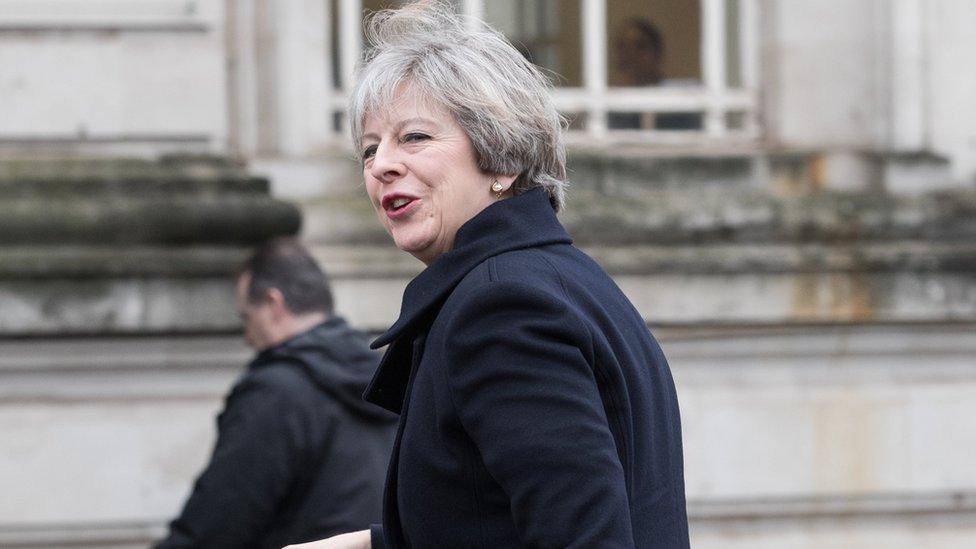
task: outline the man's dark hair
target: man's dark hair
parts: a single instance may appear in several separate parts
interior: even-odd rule
[[[294,238],[283,237],[271,240],[257,248],[238,270],[238,277],[249,274],[251,278],[247,294],[248,300],[252,303],[258,303],[266,298],[268,290],[275,287],[282,293],[286,306],[292,313],[298,315],[314,312],[333,313],[333,298],[326,275],[305,247]]]
[[[663,38],[659,30],[655,24],[648,20],[640,17],[633,17],[626,20],[625,24],[629,25],[638,30],[642,39],[641,44],[641,48],[653,51],[659,54],[663,54],[664,48]]]

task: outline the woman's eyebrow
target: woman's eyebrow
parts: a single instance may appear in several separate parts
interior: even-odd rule
[[[405,126],[416,123],[432,125],[433,126],[438,127],[437,122],[432,119],[424,117],[410,117],[412,118],[405,119],[398,122],[394,125],[394,130],[397,132],[401,131]],[[381,140],[380,136],[375,132],[363,133],[361,140],[365,141],[368,139],[379,141]]]
[[[416,123],[427,124],[437,126],[436,122],[431,119],[423,117],[413,117],[400,121],[396,126],[397,130],[401,129],[405,126]]]

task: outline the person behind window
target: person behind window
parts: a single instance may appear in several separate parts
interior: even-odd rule
[[[481,22],[467,21],[442,2],[419,2],[398,10],[377,13],[367,24],[372,47],[352,93],[349,114],[354,145],[361,155],[366,194],[396,246],[428,265],[405,289],[399,320],[372,346],[390,345],[365,397],[401,415],[386,485],[382,526],[298,547],[454,548],[469,547],[630,547],[680,549],[689,547],[678,402],[668,363],[638,311],[603,270],[575,246],[555,215],[563,206],[567,178],[561,121],[552,99],[550,82],[499,34]]]
[[[616,72],[616,86],[629,87],[654,86],[660,84],[662,77],[662,67],[664,51],[664,46],[661,34],[657,27],[648,20],[636,17],[625,20],[617,29],[615,42]]]
[[[661,32],[656,25],[644,18],[635,17],[625,20],[617,29],[614,44],[615,66],[616,72],[614,84],[623,87],[670,86],[674,84],[664,78],[663,69],[665,46]],[[693,130],[702,128],[701,114],[680,112],[658,113],[612,112],[608,114],[608,128],[613,129]]]

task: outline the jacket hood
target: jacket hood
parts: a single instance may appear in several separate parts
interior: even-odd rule
[[[301,369],[323,391],[350,410],[364,417],[389,422],[395,421],[395,416],[362,398],[362,394],[375,373],[380,357],[378,353],[369,349],[367,340],[361,333],[353,329],[340,317],[335,316],[303,333],[276,346],[260,352],[251,364],[252,369],[272,364],[289,363]]]

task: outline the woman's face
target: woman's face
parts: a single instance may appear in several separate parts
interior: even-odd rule
[[[477,166],[475,152],[469,138],[447,110],[418,99],[412,93],[405,93],[384,112],[365,117],[362,143],[363,171],[366,188],[372,204],[386,230],[390,233],[398,247],[428,264],[453,247],[454,238],[459,227],[496,200],[490,188],[496,177],[482,172]],[[498,177],[507,190],[512,179]]]

